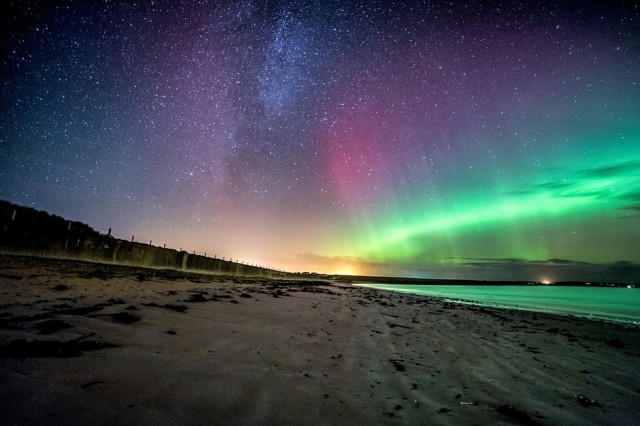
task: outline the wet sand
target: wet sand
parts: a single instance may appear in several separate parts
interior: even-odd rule
[[[640,334],[637,327],[543,314],[459,305],[435,298],[390,293],[346,285],[242,279],[55,260],[0,256],[0,418],[4,424],[505,424],[638,424],[640,420]]]

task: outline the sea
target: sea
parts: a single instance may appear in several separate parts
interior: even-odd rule
[[[614,287],[583,287],[543,285],[529,286],[475,285],[408,285],[386,284],[357,284],[365,287],[398,292],[441,297],[453,302],[505,308],[545,312],[599,319],[617,322],[640,324],[640,288]]]

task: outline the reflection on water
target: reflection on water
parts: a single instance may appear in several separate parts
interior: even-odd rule
[[[365,287],[424,295],[430,295],[495,306],[579,315],[620,321],[640,323],[640,290],[629,288],[544,286],[500,286],[482,285],[474,286],[452,285],[405,285],[361,284]]]

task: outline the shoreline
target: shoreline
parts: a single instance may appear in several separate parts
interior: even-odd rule
[[[550,309],[545,310],[523,306],[486,302],[470,299],[432,294],[422,294],[409,290],[401,290],[373,287],[380,284],[358,284],[353,284],[355,287],[361,287],[384,291],[388,291],[403,294],[409,294],[420,297],[432,297],[444,300],[446,302],[457,303],[461,305],[478,306],[519,312],[517,311],[533,312],[541,314],[557,315],[562,317],[575,318],[593,321],[598,321],[606,323],[633,326],[640,328],[640,320],[634,318],[611,315],[599,314],[590,314],[573,311],[566,311]]]
[[[9,424],[114,424],[118,423],[197,424],[377,424],[623,424],[638,423],[637,407],[640,402],[640,338],[635,327],[543,313],[456,304],[434,297],[386,292],[339,283],[253,279],[116,267],[75,262],[0,257],[0,366],[1,417]]]

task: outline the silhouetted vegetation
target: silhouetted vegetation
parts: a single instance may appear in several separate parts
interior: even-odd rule
[[[0,251],[7,253],[46,257],[63,258],[137,266],[213,272],[231,275],[270,277],[287,277],[289,274],[271,269],[193,254],[186,252],[115,238],[109,234],[102,234],[85,224],[69,220],[41,211],[0,200]],[[96,267],[91,273],[91,277],[103,280],[109,278],[109,272]],[[144,281],[148,276],[140,275],[139,280]]]

